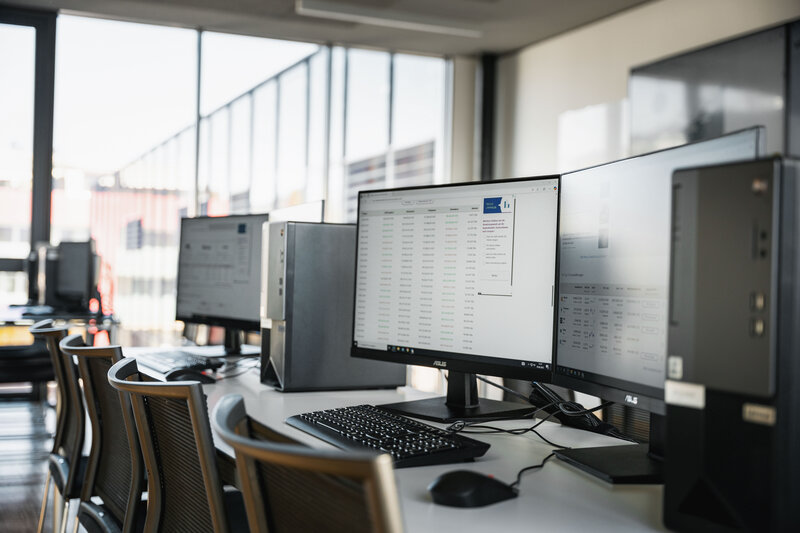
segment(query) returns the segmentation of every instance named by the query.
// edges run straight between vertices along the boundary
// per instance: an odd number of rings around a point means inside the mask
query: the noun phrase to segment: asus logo
[[[433,366],[435,366],[439,367],[446,368],[447,364],[445,361],[443,361],[437,360],[433,362]]]
[[[631,395],[626,395],[624,399],[625,402],[633,405],[637,405],[638,403],[638,397]]]

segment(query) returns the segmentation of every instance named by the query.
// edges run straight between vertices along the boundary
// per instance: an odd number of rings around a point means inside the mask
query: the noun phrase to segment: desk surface
[[[664,531],[661,518],[662,485],[612,486],[568,466],[553,458],[541,469],[523,475],[518,498],[478,509],[456,509],[433,504],[425,487],[441,473],[457,469],[469,469],[492,475],[506,482],[513,481],[519,469],[539,462],[551,452],[551,447],[532,434],[518,436],[501,434],[472,436],[491,444],[490,451],[476,462],[400,469],[396,471],[405,527],[408,532],[487,531],[494,527],[507,531],[521,531],[535,528],[541,531],[619,532],[630,531]],[[241,394],[244,398],[248,414],[258,421],[313,447],[322,448],[330,445],[285,424],[284,419],[295,414],[334,407],[364,404],[377,404],[429,397],[431,395],[405,387],[390,391],[355,391],[300,393],[282,393],[260,383],[257,369],[204,386],[210,411],[223,395],[234,393]],[[621,444],[619,440],[545,422],[539,430],[548,439],[566,446],[581,447]],[[231,449],[215,436],[215,443],[222,451],[232,454]],[[520,427],[522,421],[502,423],[507,427]]]

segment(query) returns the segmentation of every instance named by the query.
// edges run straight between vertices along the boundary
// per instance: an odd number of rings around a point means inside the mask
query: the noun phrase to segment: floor
[[[0,399],[0,533],[36,532],[46,471],[46,461],[52,445],[52,433],[55,427],[55,411],[46,402],[36,402]],[[48,518],[45,522],[45,531],[52,531],[52,521],[48,513]]]

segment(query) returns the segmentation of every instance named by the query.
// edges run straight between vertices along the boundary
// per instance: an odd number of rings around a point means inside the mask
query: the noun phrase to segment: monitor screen
[[[236,216],[188,218],[182,219],[181,226],[177,289],[176,319],[189,322],[256,330],[259,323],[260,264],[261,260],[262,226],[267,220],[267,214]]]
[[[662,409],[667,336],[671,214],[671,177],[674,169],[753,159],[758,156],[764,130],[755,128],[725,136],[562,175],[559,236],[560,255],[555,382],[574,389],[649,409]]]
[[[359,194],[355,308],[353,346],[354,355],[475,373],[545,379],[551,370],[552,354],[557,221],[559,178],[549,177],[364,192]]]
[[[92,296],[93,285],[95,277],[94,272],[94,241],[90,240],[82,242],[61,242],[58,246],[57,292],[60,297],[88,301]]]

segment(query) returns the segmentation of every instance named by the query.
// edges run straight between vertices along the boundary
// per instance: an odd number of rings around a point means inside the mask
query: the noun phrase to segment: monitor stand
[[[612,484],[663,484],[663,452],[665,416],[650,413],[650,437],[649,444],[642,444],[556,450],[556,457],[592,475]]]
[[[225,328],[224,347],[225,355],[229,356],[242,354],[241,345],[242,347],[242,339],[245,331],[238,329],[227,327]]]
[[[519,418],[530,413],[536,408],[517,403],[478,398],[477,390],[476,374],[450,371],[448,379],[446,399],[442,397],[420,400],[379,405],[381,407],[408,416],[438,422],[452,422],[458,420],[470,420],[512,418]]]

